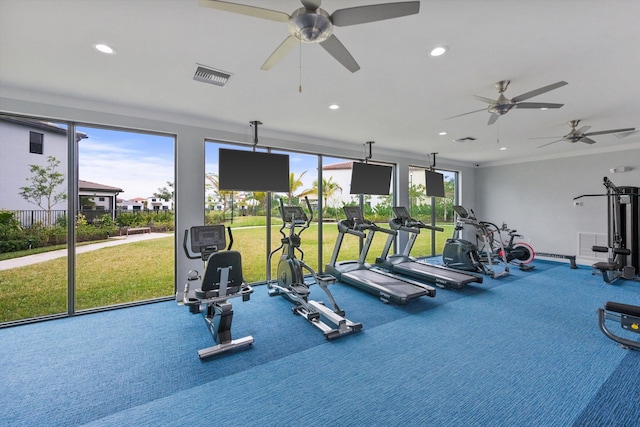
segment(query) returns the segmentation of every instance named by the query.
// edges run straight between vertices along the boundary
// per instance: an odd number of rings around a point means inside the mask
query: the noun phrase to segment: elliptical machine
[[[292,310],[294,314],[300,315],[322,331],[326,339],[332,339],[347,334],[360,331],[363,326],[359,323],[354,323],[344,317],[345,313],[338,305],[328,288],[329,284],[335,283],[335,277],[328,274],[318,274],[308,265],[303,260],[304,254],[300,247],[301,243],[300,234],[309,227],[312,220],[312,209],[307,197],[304,197],[310,214],[308,217],[300,206],[285,206],[281,198],[279,209],[283,224],[279,230],[282,236],[281,245],[269,254],[267,262],[267,281],[269,296],[281,295],[293,304]],[[314,283],[319,285],[326,294],[334,309],[330,309],[321,302],[309,300],[310,289],[305,280],[303,269],[311,274]],[[273,255],[282,250],[277,269],[277,280],[271,280],[271,262]],[[300,258],[296,258],[296,251],[300,252]],[[289,230],[288,234],[284,232],[285,228]]]
[[[509,274],[509,265],[505,253],[501,238],[496,239],[497,252],[494,252],[490,241],[492,232],[488,229],[492,224],[477,220],[472,210],[468,211],[463,206],[454,206],[453,208],[457,215],[457,220],[453,237],[446,240],[443,252],[443,261],[446,266],[452,268],[466,271],[479,272],[487,275],[492,278],[499,278]],[[455,236],[464,229],[464,225],[469,225],[475,228],[476,232],[476,239],[483,250],[480,252],[477,245]],[[494,266],[501,261],[505,264],[503,272],[496,272]]]
[[[186,256],[190,259],[196,259],[201,258],[205,263],[205,274],[201,277],[196,269],[189,271],[182,298],[179,304],[183,304],[189,307],[189,311],[193,314],[203,313],[204,319],[216,345],[211,347],[199,350],[197,355],[201,359],[236,348],[252,344],[254,340],[252,336],[245,337],[232,341],[231,328],[233,316],[232,304],[227,301],[232,298],[241,297],[243,301],[248,301],[253,290],[244,280],[242,270],[241,256],[239,252],[231,250],[233,240],[231,229],[227,228],[229,235],[229,245],[226,251],[222,252],[225,248],[225,227],[221,224],[211,226],[195,226],[185,231],[183,245]],[[200,287],[195,289],[190,296],[190,283],[201,279]],[[187,244],[190,235],[190,251]]]

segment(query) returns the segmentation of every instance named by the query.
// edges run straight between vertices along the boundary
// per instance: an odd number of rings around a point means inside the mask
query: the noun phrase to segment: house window
[[[44,134],[31,131],[30,134],[30,143],[29,150],[30,153],[39,154],[43,154],[43,135]]]
[[[99,201],[102,202],[106,201],[105,200],[105,197],[99,197]]]

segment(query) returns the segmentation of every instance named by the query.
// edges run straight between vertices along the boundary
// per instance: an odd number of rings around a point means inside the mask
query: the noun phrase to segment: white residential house
[[[338,185],[340,189],[336,191],[326,200],[325,204],[329,207],[335,208],[340,207],[353,201],[357,201],[358,195],[350,193],[353,160],[325,165],[322,167],[323,175],[328,182],[330,180]],[[372,195],[370,200],[368,201],[372,207],[381,202],[383,196]]]
[[[94,217],[104,212],[108,212],[114,220],[117,207],[117,196],[124,191],[120,188],[109,186],[102,184],[80,180],[78,181],[79,199],[79,207],[83,214],[88,217]]]
[[[30,165],[46,166],[48,157],[52,156],[60,162],[56,170],[66,176],[67,168],[67,129],[62,125],[37,120],[0,116],[0,209],[17,210],[41,210],[38,206],[30,203],[20,195],[21,188],[30,185],[28,180],[31,176]],[[63,210],[67,208],[64,201],[52,208]],[[66,192],[65,184],[62,184],[58,192]],[[77,140],[87,137],[83,134],[77,134]]]
[[[0,209],[33,212],[29,214],[20,216],[21,224],[28,226],[38,221],[41,216],[33,213],[44,209],[27,201],[20,194],[21,188],[29,186],[31,176],[30,165],[46,166],[50,155],[59,161],[56,171],[66,176],[67,172],[68,146],[67,130],[65,125],[37,120],[4,116],[0,116]],[[113,218],[116,207],[117,195],[124,190],[102,184],[79,180],[78,184],[79,196],[78,207],[84,211],[110,211]],[[53,216],[64,215],[67,208],[67,201],[62,201],[51,208],[57,213]],[[57,193],[67,193],[66,182],[55,189]],[[76,135],[76,142],[89,137],[79,131]]]
[[[173,201],[166,201],[163,199],[156,197],[148,197],[146,203],[147,209],[152,210],[173,210]]]

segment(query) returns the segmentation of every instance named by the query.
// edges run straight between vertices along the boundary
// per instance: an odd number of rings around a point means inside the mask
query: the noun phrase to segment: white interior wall
[[[475,205],[465,204],[469,208],[473,208],[478,219],[493,222],[499,226],[504,222],[524,234],[525,240],[529,240],[536,251],[568,255],[577,255],[578,232],[607,233],[607,197],[580,198],[581,206],[574,206],[574,198],[584,194],[604,194],[603,177],[607,177],[617,186],[640,186],[640,149],[621,151],[506,165],[477,168],[476,197]],[[623,173],[611,173],[609,169],[627,165],[633,170]],[[591,260],[577,258],[578,263],[591,264]]]

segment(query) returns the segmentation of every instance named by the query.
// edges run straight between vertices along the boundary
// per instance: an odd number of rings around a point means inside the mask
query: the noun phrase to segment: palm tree
[[[323,200],[323,214],[327,206],[327,201],[329,197],[330,197],[338,191],[342,192],[342,189],[339,184],[333,181],[333,177],[329,177],[328,179],[322,179],[322,185],[321,192]],[[306,190],[299,194],[299,196],[302,196],[314,194],[318,195],[318,182],[319,181],[315,180],[312,185],[311,189]]]
[[[222,199],[223,207],[222,213],[226,212],[227,208],[227,204],[228,200],[230,200],[232,192],[230,191],[221,191],[219,188],[219,178],[217,174],[209,173],[205,175],[206,180],[209,181],[206,185],[206,188],[213,190],[214,194],[220,199]]]
[[[289,178],[289,182],[288,203],[292,205],[292,200],[294,196],[294,192],[300,188],[303,185],[302,178],[305,175],[306,171],[304,171],[296,178],[294,172],[291,172]]]

